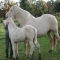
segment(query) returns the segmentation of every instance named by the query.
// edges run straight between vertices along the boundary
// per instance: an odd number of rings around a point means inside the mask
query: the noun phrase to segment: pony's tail
[[[55,51],[56,49],[56,41],[57,43],[56,38],[54,34],[53,43],[53,47]]]

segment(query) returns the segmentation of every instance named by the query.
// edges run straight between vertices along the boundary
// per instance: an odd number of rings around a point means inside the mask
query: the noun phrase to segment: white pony
[[[51,34],[51,30],[54,34],[54,37],[56,37],[59,42],[60,40],[59,41],[60,38],[58,32],[58,23],[55,17],[56,16],[54,16],[50,14],[45,14],[40,17],[36,18],[29,13],[28,11],[24,10],[21,8],[15,5],[13,6],[12,6],[8,12],[7,11],[6,17],[16,18],[18,22],[19,22],[21,27],[26,25],[30,25],[34,26],[37,30],[37,36],[40,37],[46,34],[48,35],[50,42],[50,48],[49,52],[51,52],[53,50],[53,46],[56,47],[56,39],[54,38],[54,40]],[[26,41],[24,46],[26,47],[26,43]],[[25,49],[25,55],[26,53],[26,48]]]
[[[18,44],[17,46],[18,42],[26,41],[26,38],[28,40],[30,47],[30,55],[32,60],[34,60],[33,56],[34,48],[34,43],[35,45],[38,49],[39,53],[39,57],[41,60],[40,51],[40,46],[38,42],[37,41],[37,31],[33,26],[29,25],[27,25],[21,28],[18,28],[15,24],[11,18],[7,18],[6,21],[4,21],[5,26],[8,22],[8,24],[9,36],[11,40],[13,51],[13,56],[14,60],[16,60],[14,59],[18,60],[17,56],[18,58]]]

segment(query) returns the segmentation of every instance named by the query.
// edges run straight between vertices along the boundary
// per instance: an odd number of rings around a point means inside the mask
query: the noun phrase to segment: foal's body
[[[34,47],[34,43],[37,48],[38,48],[39,54],[40,55],[40,47],[38,42],[37,41],[37,31],[33,26],[29,25],[27,25],[21,28],[18,28],[15,24],[11,18],[8,18],[5,23],[5,25],[8,21],[9,22],[8,27],[9,32],[9,36],[11,40],[13,51],[13,56],[14,60],[16,58],[18,57],[18,44],[17,46],[18,42],[25,41],[27,39],[29,43],[30,49],[30,55],[33,60],[34,58],[33,57]],[[38,57],[40,58],[42,56]],[[16,59],[16,60],[17,60],[18,59]]]

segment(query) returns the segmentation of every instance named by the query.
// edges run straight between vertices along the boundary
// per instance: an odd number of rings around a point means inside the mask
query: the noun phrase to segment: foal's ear
[[[6,22],[7,27],[9,23],[10,22]]]

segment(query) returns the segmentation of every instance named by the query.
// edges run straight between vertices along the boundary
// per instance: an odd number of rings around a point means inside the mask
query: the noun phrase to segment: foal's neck
[[[9,26],[8,24],[9,29],[16,29],[17,27],[15,23],[13,22],[9,22]]]

